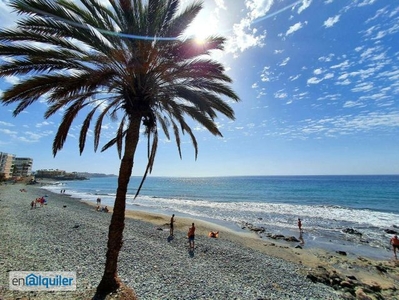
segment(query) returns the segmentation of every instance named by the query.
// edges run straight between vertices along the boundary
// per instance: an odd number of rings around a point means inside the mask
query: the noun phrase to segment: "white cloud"
[[[8,129],[0,129],[0,133],[1,132],[7,135],[13,136],[17,134],[19,132],[15,131],[12,131]]]
[[[266,36],[266,30],[262,33],[258,33],[256,29],[251,29],[250,26],[251,24],[250,19],[246,18],[241,20],[241,22],[233,25],[233,37],[227,41],[226,51],[230,52],[235,53],[240,51],[241,52],[249,48],[258,46],[263,48],[264,44],[264,40]]]
[[[294,81],[298,79],[301,75],[299,73],[298,75],[292,76],[289,77],[290,82],[291,81]]]
[[[278,99],[283,99],[288,97],[287,93],[281,91],[277,91],[279,92],[274,93],[274,97]]]
[[[303,24],[300,22],[297,23],[291,26],[290,27],[287,31],[285,35],[287,36],[294,33],[295,32],[299,30],[303,27]]]
[[[274,0],[248,0],[244,3],[249,10],[249,15],[251,19],[252,20],[265,16],[267,12],[269,12],[270,9],[274,2]]]
[[[290,57],[288,57],[282,61],[279,65],[279,66],[283,66],[288,65],[286,64],[290,61]]]
[[[335,54],[331,53],[327,56],[323,56],[318,58],[319,61],[324,62],[330,62],[335,56]]]
[[[270,66],[265,66],[263,70],[262,69],[261,77],[261,81],[264,82],[270,82],[273,78],[272,79],[273,72],[270,71]]]
[[[316,75],[318,75],[322,74],[323,70],[322,72],[322,69],[318,68],[320,69],[316,69],[312,72]]]
[[[324,23],[323,25],[327,28],[329,28],[333,26],[339,21],[340,15],[336,15],[336,16],[328,18]]]
[[[348,79],[343,80],[345,81],[339,81],[334,84],[338,85],[347,85],[351,84],[351,81]]]
[[[324,80],[330,79],[334,77],[334,74],[332,73],[328,73],[322,78],[312,77],[309,79],[307,81],[308,84],[317,84]],[[321,71],[322,70],[318,69],[314,71],[321,72]],[[320,74],[319,72],[318,74]]]
[[[9,127],[13,127],[16,125],[2,121],[0,121],[0,125]]]
[[[324,77],[323,79],[325,80],[326,79],[330,79],[334,77],[334,74],[332,73],[327,73]]]
[[[375,3],[377,1],[375,0],[365,0],[357,5],[360,7],[368,5],[371,5]]]
[[[310,6],[312,2],[312,0],[303,0],[302,3],[303,4],[299,7],[298,12],[299,15],[301,13]]]
[[[299,124],[295,124],[289,127],[280,130],[272,134],[276,136],[285,136],[288,138],[293,138],[306,139],[313,136],[315,139],[322,136],[329,137],[335,137],[341,135],[353,135],[362,132],[371,132],[376,130],[383,131],[391,131],[392,128],[399,128],[399,110],[387,113],[383,112],[375,112],[358,115],[353,115],[351,114],[315,120],[311,119],[305,119]],[[346,108],[357,106],[361,106],[361,104],[355,101],[346,101]]]
[[[224,2],[224,0],[215,0],[215,2],[217,6],[218,7],[222,9],[226,10],[227,8]]]
[[[44,121],[40,123],[38,123],[37,122],[36,127],[39,128],[43,126],[46,126],[54,124],[53,122]]]
[[[367,92],[373,89],[373,84],[371,83],[364,82],[366,83],[361,83],[357,85],[355,86],[357,87],[352,88],[351,91],[354,92]]]
[[[316,84],[320,83],[323,79],[320,79],[316,77],[313,77],[307,80],[308,85],[309,84]]]
[[[360,107],[364,107],[366,106],[363,102],[359,101],[346,101],[343,106],[345,108]]]
[[[330,68],[333,69],[339,68],[344,69],[349,67],[350,65],[348,60],[345,61],[339,64],[331,66]]]

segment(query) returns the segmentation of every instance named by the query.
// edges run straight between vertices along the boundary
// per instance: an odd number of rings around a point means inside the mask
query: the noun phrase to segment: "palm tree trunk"
[[[134,156],[139,139],[139,133],[141,118],[137,116],[131,118],[125,139],[125,143],[124,154],[121,162],[119,171],[118,184],[111,222],[109,228],[108,239],[105,268],[103,276],[100,283],[97,288],[97,294],[105,295],[117,290],[121,284],[117,274],[117,266],[119,253],[123,243],[123,235],[125,215],[127,189],[132,172]]]

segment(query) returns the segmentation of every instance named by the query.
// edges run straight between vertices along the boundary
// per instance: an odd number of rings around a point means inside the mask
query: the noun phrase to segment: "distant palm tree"
[[[87,133],[93,118],[97,118],[94,127],[94,151],[98,149],[102,123],[105,116],[120,123],[115,136],[102,147],[101,152],[115,145],[121,159],[116,196],[109,230],[105,269],[102,279],[97,289],[98,294],[106,294],[117,289],[121,284],[117,274],[117,262],[122,243],[127,188],[132,172],[134,156],[139,140],[141,125],[147,138],[148,154],[148,163],[139,191],[147,173],[151,172],[158,144],[158,125],[169,140],[171,129],[175,137],[179,154],[181,158],[181,134],[188,133],[193,144],[197,158],[197,142],[192,130],[186,121],[187,117],[192,118],[213,134],[221,136],[215,121],[218,112],[234,120],[234,111],[222,98],[238,101],[238,96],[229,86],[231,80],[226,74],[222,65],[209,57],[210,50],[222,50],[225,39],[221,37],[210,37],[201,46],[189,38],[183,38],[183,33],[202,8],[202,2],[195,2],[179,12],[180,0],[109,0],[108,5],[97,0],[82,0],[78,1],[62,0],[12,0],[9,5],[26,18],[19,20],[16,28],[0,30],[0,56],[12,58],[5,60],[0,67],[0,77],[20,75],[20,81],[5,91],[0,101],[5,105],[18,103],[12,115],[17,115],[39,99],[44,99],[49,106],[43,117],[48,118],[61,110],[63,118],[53,142],[53,155],[62,149],[70,128],[78,113],[82,111],[87,113],[81,128],[79,142],[80,154],[84,150]]]

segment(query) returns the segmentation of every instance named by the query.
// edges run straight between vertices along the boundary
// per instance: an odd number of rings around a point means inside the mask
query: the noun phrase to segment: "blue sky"
[[[233,80],[233,88],[241,98],[241,102],[231,104],[236,114],[235,122],[222,117],[217,121],[224,138],[213,137],[197,124],[192,123],[199,145],[199,153],[197,161],[189,137],[184,137],[182,148],[184,159],[180,160],[174,140],[169,141],[162,135],[152,176],[219,176],[242,175],[316,175],[339,174],[399,174],[399,16],[399,2],[389,0],[245,0],[241,1],[221,0],[205,0],[203,10],[186,34],[199,36],[219,34],[228,38],[225,51],[212,54],[214,58],[222,62]],[[52,153],[52,142],[60,121],[60,114],[44,120],[45,103],[36,103],[16,118],[12,117],[12,106],[0,106],[0,151],[34,159],[33,169],[62,169],[68,171],[84,171],[118,174],[119,162],[116,149],[112,148],[103,153],[94,151],[91,136],[87,142],[85,151],[80,157],[78,149],[78,135],[82,119],[77,119],[62,150],[53,158]],[[146,143],[142,138],[135,160],[133,175],[142,175],[146,162]],[[0,1],[1,26],[12,26],[17,18],[4,3],[8,1]],[[118,126],[109,120],[104,122],[102,144],[106,143]],[[11,84],[17,82],[18,78],[10,77],[0,81],[0,95]],[[191,1],[185,0],[183,6]]]

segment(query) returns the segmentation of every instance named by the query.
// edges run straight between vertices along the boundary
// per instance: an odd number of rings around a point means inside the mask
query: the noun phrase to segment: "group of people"
[[[101,198],[97,198],[96,203],[97,201],[97,206],[96,210],[100,212],[104,212],[108,213],[109,211],[108,207],[106,206],[102,207],[101,204]]]
[[[108,207],[107,206],[101,207],[103,206],[98,205],[96,209],[96,211],[103,212],[104,212],[108,213],[109,211]]]
[[[190,249],[194,249],[195,233],[195,225],[196,224],[192,223],[192,226],[189,228],[187,236],[188,237],[189,245]],[[173,213],[172,216],[170,220],[170,236],[173,236],[174,234],[174,230],[175,216]]]
[[[34,200],[32,200],[31,205],[31,209],[36,208],[38,203],[41,206],[39,207],[43,207],[46,202],[47,202],[45,198],[44,197],[44,196],[37,198]]]

